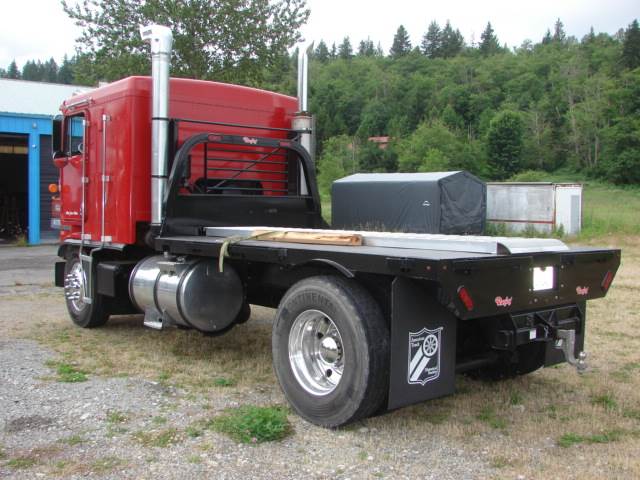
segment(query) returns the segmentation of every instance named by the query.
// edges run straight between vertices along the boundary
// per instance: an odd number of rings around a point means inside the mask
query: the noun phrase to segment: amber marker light
[[[58,188],[57,184],[51,183],[53,184],[49,184],[48,189],[49,192],[53,194],[57,193],[58,192]]]

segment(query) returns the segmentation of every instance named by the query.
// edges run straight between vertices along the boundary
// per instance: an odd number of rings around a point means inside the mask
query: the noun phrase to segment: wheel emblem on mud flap
[[[434,330],[424,328],[418,332],[409,332],[409,344],[408,367],[407,380],[409,384],[419,384],[424,386],[427,382],[435,380],[440,376],[440,356],[441,334],[443,327],[440,327]]]

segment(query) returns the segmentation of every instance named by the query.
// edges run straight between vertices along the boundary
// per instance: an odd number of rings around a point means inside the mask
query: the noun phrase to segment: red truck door
[[[83,177],[87,177],[86,166],[85,117],[83,113],[65,118],[64,129],[63,150],[62,155],[53,161],[60,167],[61,189],[60,195],[61,199],[61,209],[60,213],[62,225],[82,226],[81,213],[83,209]],[[88,215],[85,208],[84,216],[85,222]]]

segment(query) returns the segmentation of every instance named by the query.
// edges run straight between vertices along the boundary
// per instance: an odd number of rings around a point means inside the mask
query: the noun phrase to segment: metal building
[[[566,235],[576,235],[580,233],[582,220],[582,185],[577,183],[521,182],[492,182],[487,184],[487,221],[493,224],[504,224],[508,231],[521,232],[528,228],[532,228],[539,232],[549,234],[561,228]]]
[[[30,244],[40,243],[41,239],[56,236],[56,232],[50,228],[51,195],[48,190],[48,184],[57,182],[58,173],[52,162],[52,118],[59,113],[59,107],[63,100],[89,89],[84,87],[7,79],[0,79],[0,186],[0,241],[7,240],[25,234]]]

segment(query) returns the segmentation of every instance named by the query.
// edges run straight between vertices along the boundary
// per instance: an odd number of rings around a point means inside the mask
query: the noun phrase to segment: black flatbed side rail
[[[621,250],[593,249],[579,249],[566,251],[503,255],[381,247],[316,245],[247,240],[230,245],[228,249],[229,260],[238,262],[259,262],[279,265],[290,268],[318,262],[336,266],[340,271],[355,274],[359,272],[436,281],[440,287],[439,301],[462,319],[470,319],[576,303],[605,296],[620,264]],[[161,237],[156,240],[156,249],[176,254],[218,257],[224,237],[181,236],[177,237]],[[552,289],[534,291],[533,272],[535,267],[554,267],[554,280]],[[466,308],[459,294],[463,286],[473,301],[472,309]]]

